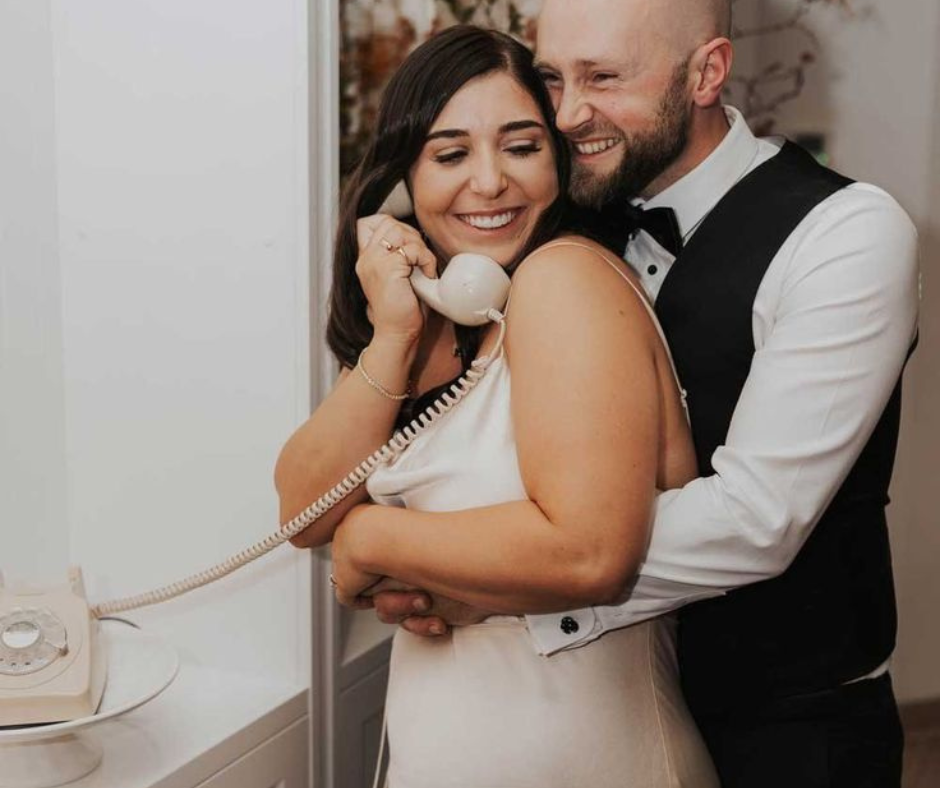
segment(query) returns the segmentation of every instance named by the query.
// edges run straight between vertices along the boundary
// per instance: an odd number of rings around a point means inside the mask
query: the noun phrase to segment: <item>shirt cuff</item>
[[[553,614],[526,616],[527,627],[539,654],[543,656],[549,656],[560,651],[585,645],[599,637],[603,630],[593,607]]]

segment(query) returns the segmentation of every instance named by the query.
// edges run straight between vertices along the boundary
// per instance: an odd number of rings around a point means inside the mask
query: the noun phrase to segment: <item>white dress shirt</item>
[[[547,654],[588,643],[609,630],[623,627],[782,573],[791,563],[851,469],[879,419],[902,370],[916,330],[919,285],[915,228],[903,210],[884,190],[858,182],[830,196],[808,214],[774,256],[756,294],[752,320],[755,355],[723,445],[712,455],[714,474],[657,496],[650,546],[639,574],[620,605],[589,608],[556,615],[527,616],[529,629],[540,653]],[[730,131],[710,156],[693,171],[646,203],[644,207],[672,206],[687,241],[720,200],[741,178],[778,153],[782,142],[755,138],[737,110],[727,107]],[[654,300],[675,259],[643,231],[628,243],[625,256]]]

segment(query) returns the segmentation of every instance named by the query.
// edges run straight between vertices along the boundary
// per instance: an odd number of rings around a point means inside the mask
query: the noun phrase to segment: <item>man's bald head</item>
[[[623,12],[629,13],[629,6],[648,6],[657,31],[676,46],[680,55],[685,56],[697,47],[717,38],[730,38],[731,30],[731,0],[622,0]]]
[[[732,28],[732,0],[703,0],[703,5],[709,6],[709,13],[714,21],[714,37],[724,37],[730,39]]]
[[[561,15],[570,18],[574,15],[583,19],[590,16],[608,21],[615,27],[646,38],[651,36],[674,51],[675,55],[684,59],[695,48],[716,38],[731,38],[732,0],[544,0],[541,20]]]

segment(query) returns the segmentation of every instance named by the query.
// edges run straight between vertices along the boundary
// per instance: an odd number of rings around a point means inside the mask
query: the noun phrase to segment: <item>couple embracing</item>
[[[789,142],[754,138],[740,114],[720,101],[732,65],[729,0],[545,0],[535,54],[503,34],[467,27],[449,28],[412,52],[385,92],[374,138],[346,191],[338,230],[328,340],[343,369],[334,390],[286,443],[275,472],[285,522],[449,388],[477,358],[492,356],[488,372],[464,400],[294,543],[308,547],[332,541],[336,594],[346,605],[375,605],[383,619],[402,622],[394,638],[387,702],[390,750],[389,788],[530,786],[534,788],[899,786],[902,737],[888,671],[897,624],[884,511],[898,433],[900,376],[916,337],[917,287],[916,236],[908,217],[885,192],[826,170]],[[434,277],[456,252],[488,254],[513,277],[504,344],[496,326],[465,328],[419,304],[408,281],[414,266]],[[414,213],[402,221],[376,212],[400,180],[408,186]]]

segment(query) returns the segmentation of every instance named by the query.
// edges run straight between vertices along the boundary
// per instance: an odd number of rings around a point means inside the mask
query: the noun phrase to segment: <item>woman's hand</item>
[[[335,595],[340,604],[358,609],[372,608],[372,599],[363,593],[377,585],[384,579],[381,575],[377,575],[364,571],[358,564],[357,546],[361,544],[362,539],[368,538],[364,516],[372,509],[376,508],[376,504],[360,504],[351,509],[334,532],[331,546],[332,564],[331,574]]]
[[[374,327],[376,338],[385,336],[412,341],[420,336],[424,323],[424,314],[411,286],[409,278],[415,265],[419,266],[425,275],[431,278],[437,278],[437,259],[425,244],[419,231],[383,213],[359,219],[357,225],[359,256],[356,265],[356,272],[369,305],[368,316]]]

